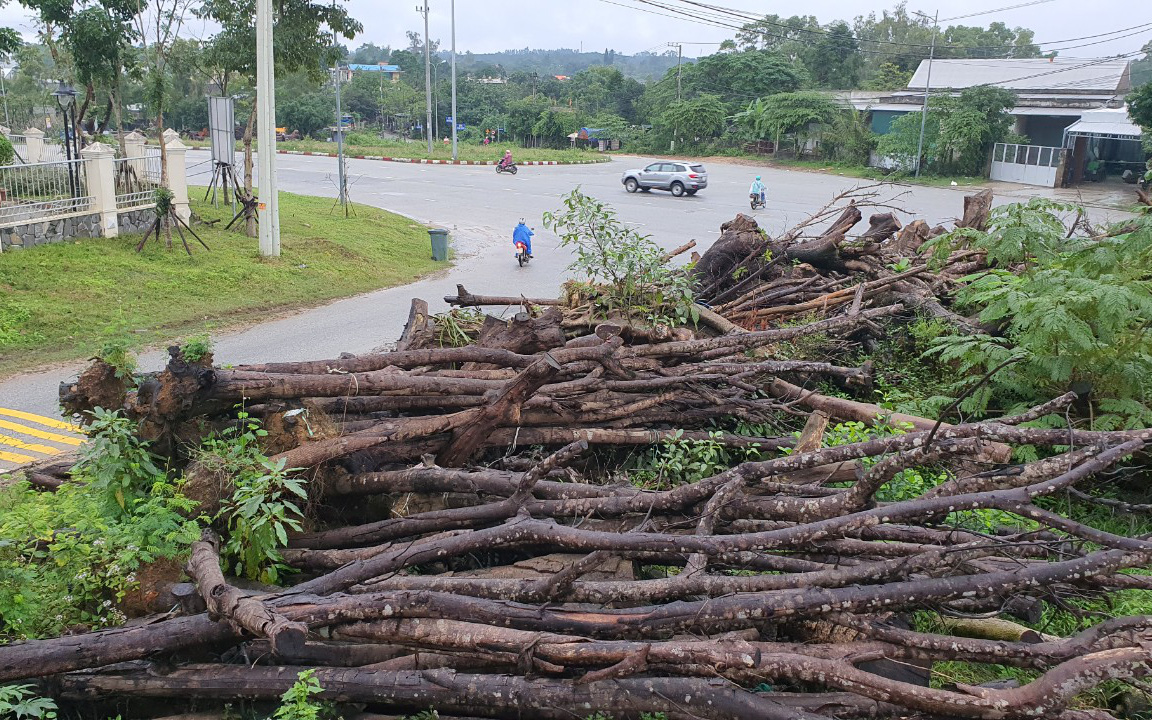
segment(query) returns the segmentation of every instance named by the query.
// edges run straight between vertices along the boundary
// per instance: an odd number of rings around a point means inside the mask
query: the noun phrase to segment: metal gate
[[[995,180],[1046,187],[1057,187],[1058,172],[1065,149],[1057,147],[997,143],[994,148],[990,179]]]

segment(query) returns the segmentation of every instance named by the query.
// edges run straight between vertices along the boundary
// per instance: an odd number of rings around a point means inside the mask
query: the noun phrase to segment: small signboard
[[[234,164],[235,142],[235,130],[234,103],[232,97],[209,97],[209,124],[212,158],[215,163],[231,166]]]

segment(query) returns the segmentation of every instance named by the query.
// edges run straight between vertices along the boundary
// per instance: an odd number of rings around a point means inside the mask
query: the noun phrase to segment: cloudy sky
[[[462,51],[488,52],[517,48],[580,48],[601,51],[607,47],[630,54],[647,50],[663,51],[669,41],[685,43],[685,56],[710,54],[721,40],[734,35],[734,30],[676,16],[674,12],[635,0],[456,0],[457,49]],[[942,20],[1017,5],[1028,5],[953,21],[957,23],[985,25],[994,21],[1033,28],[1037,41],[1062,49],[1061,56],[1094,57],[1135,52],[1152,38],[1152,6],[1144,0],[959,0],[942,0],[937,6],[911,0],[908,8],[932,14],[938,9]],[[423,20],[415,8],[418,0],[345,0],[352,14],[364,24],[364,34],[350,45],[368,42],[396,47],[406,45],[405,30],[423,30]],[[801,12],[815,15],[822,23],[892,7],[894,2],[847,0],[809,0],[802,4],[748,0],[705,0],[711,4],[744,12],[786,16]],[[448,47],[450,34],[449,0],[429,0],[431,33]],[[30,35],[34,26],[17,2],[9,2],[0,9],[0,22]],[[690,12],[701,12],[692,3],[681,0],[655,0],[661,4]],[[186,28],[189,35],[203,37],[212,30],[195,23]],[[1118,35],[1061,43],[1067,40],[1117,31],[1125,28],[1134,28]],[[729,14],[714,15],[721,24],[741,24]],[[1069,46],[1096,43],[1082,48]]]

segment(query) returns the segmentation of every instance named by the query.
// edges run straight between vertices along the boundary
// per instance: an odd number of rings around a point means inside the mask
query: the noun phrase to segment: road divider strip
[[[0,416],[6,416],[48,427],[60,429],[75,433],[86,433],[85,428],[77,424],[49,417],[23,411],[0,407]]]
[[[347,154],[345,158],[415,164],[454,165],[493,166],[499,161],[457,161],[421,158],[412,158],[366,155],[358,155]],[[610,157],[595,160],[559,161],[531,161],[515,162],[519,166],[550,166],[596,164],[610,162]],[[337,153],[291,150],[277,150],[277,154],[334,158],[338,157]],[[211,149],[206,147],[194,147],[190,149],[207,150]]]
[[[50,456],[59,454],[64,451],[51,446],[34,443],[27,443],[21,440],[3,435],[0,435],[0,445],[4,445],[18,449]]]
[[[0,460],[12,463],[22,464],[36,460],[35,457],[24,455],[17,453],[13,453],[0,450]]]
[[[0,419],[0,429],[7,429],[22,434],[57,443],[73,446],[79,446],[85,442],[83,438],[58,434]]]

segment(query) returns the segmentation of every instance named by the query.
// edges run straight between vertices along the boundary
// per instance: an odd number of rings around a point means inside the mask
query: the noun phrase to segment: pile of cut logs
[[[1105,718],[1106,709],[1080,709],[1082,692],[1139,680],[1152,670],[1152,617],[1114,617],[1062,638],[1034,628],[1047,606],[1062,607],[1118,589],[1151,590],[1152,578],[1128,572],[1152,562],[1152,541],[1098,530],[1069,518],[1060,498],[1092,503],[1097,475],[1145,461],[1149,430],[1105,432],[1025,427],[1078,401],[1072,392],[1018,416],[962,425],[894,414],[868,402],[872,368],[778,357],[782,346],[815,337],[844,346],[875,340],[884,322],[913,308],[970,325],[942,302],[939,289],[983,260],[974,254],[952,257],[941,274],[909,253],[940,230],[877,213],[862,236],[848,238],[866,204],[856,195],[773,240],[742,215],[725,225],[720,241],[694,265],[704,309],[700,328],[648,328],[593,316],[560,300],[476,296],[463,289],[447,300],[463,306],[524,305],[511,320],[482,319],[462,347],[440,347],[442,323],[418,300],[396,349],[319,361],[214,368],[211,356],[189,361],[176,346],[166,368],[129,388],[99,361],[60,393],[67,410],[116,407],[140,421],[141,434],[186,467],[189,489],[210,513],[229,485],[209,463],[182,455],[207,433],[236,422],[238,404],[270,430],[266,452],[309,479],[313,526],[292,538],[283,558],[299,571],[289,587],[251,587],[221,574],[218,537],[209,530],[192,549],[185,582],[163,588],[164,612],[109,630],[0,646],[0,683],[36,678],[58,699],[100,703],[127,716],[159,715],[173,707],[218,708],[239,697],[275,701],[307,667],[342,711],[402,715],[432,708],[446,717],[635,718],[662,712],[665,718]],[[717,449],[728,461],[696,479],[634,467],[645,451],[671,447]],[[947,660],[1024,669],[1035,679],[974,686],[931,677],[933,665]],[[829,422],[879,420],[905,430],[825,448]],[[986,223],[990,194],[968,199],[962,225]],[[932,487],[901,483],[917,467],[947,478]],[[1042,448],[1040,461],[1012,462],[1014,447]]]

